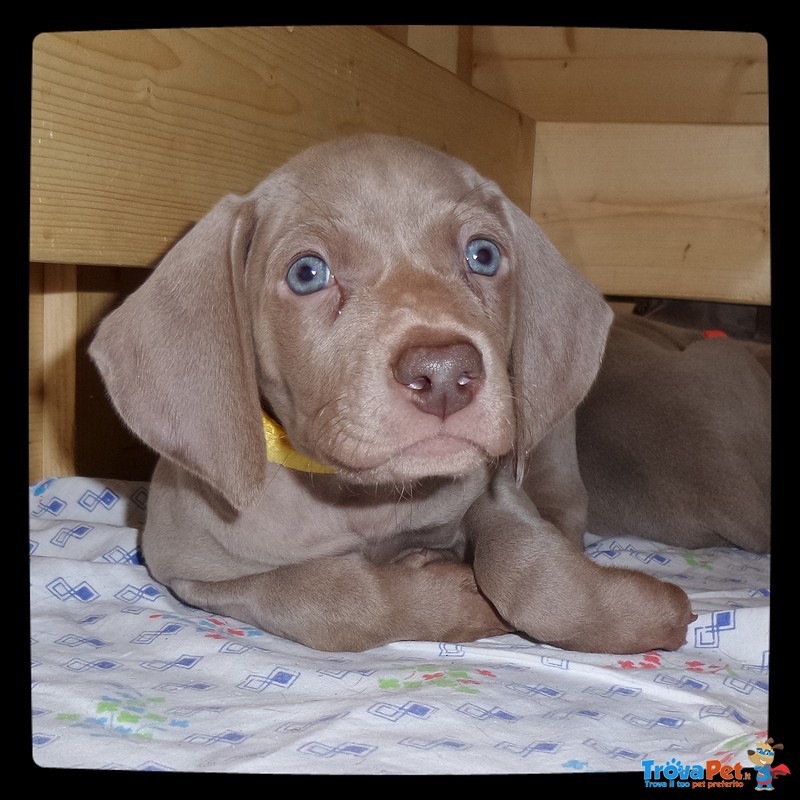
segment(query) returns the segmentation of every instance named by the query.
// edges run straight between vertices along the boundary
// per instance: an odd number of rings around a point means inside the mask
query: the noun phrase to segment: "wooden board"
[[[40,265],[33,265],[30,276],[29,327],[29,480],[34,481],[46,476],[71,474],[74,467],[75,410],[75,334],[77,314],[76,273],[74,266],[53,264],[44,268]]]
[[[28,317],[29,335],[28,347],[29,355],[28,424],[29,482],[40,480],[43,476],[43,451],[44,447],[43,430],[44,377],[43,373],[44,367],[43,318],[44,270],[42,265],[32,264],[29,273],[29,313]]]
[[[721,123],[767,124],[768,120],[767,41],[761,34],[748,32],[506,26],[474,26],[472,46],[472,85],[537,120],[562,121]]]
[[[620,295],[685,298],[766,304],[770,303],[769,147],[767,126],[732,126],[563,123],[537,123],[532,214],[567,259],[605,292]]]
[[[43,34],[35,39],[33,61],[31,184],[31,259],[37,261],[149,266],[225,193],[245,193],[274,168],[306,146],[327,138],[368,130],[412,136],[465,159],[494,180],[523,208],[529,207],[533,139],[532,121],[466,85],[451,73],[374,30],[360,27],[284,27],[107,31]]]

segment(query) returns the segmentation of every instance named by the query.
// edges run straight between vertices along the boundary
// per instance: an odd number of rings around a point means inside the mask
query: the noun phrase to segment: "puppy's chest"
[[[420,529],[405,529],[392,536],[377,537],[362,540],[361,552],[372,563],[383,564],[397,561],[411,554],[425,553],[427,560],[443,557],[459,560],[464,560],[466,549],[466,541],[459,521],[433,527]]]
[[[422,549],[451,549],[460,538],[461,521],[466,510],[458,506],[447,514],[429,513],[434,509],[420,507],[412,501],[402,501],[393,507],[381,508],[378,514],[348,513],[348,526],[362,544],[362,551],[367,557],[376,562],[390,561],[410,551]]]
[[[276,492],[267,497],[262,507],[271,519],[273,528],[277,524],[288,541],[323,554],[359,552],[378,564],[394,560],[407,553],[425,549],[450,551],[463,556],[462,520],[468,508],[480,493],[480,482],[451,480],[445,485],[401,492],[364,487],[321,486],[319,480],[311,491],[287,493]]]

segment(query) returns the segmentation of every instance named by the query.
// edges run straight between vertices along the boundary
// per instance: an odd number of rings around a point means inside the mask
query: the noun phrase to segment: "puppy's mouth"
[[[421,480],[427,477],[444,476],[459,476],[476,469],[481,465],[497,458],[499,454],[489,453],[484,447],[469,439],[444,433],[438,433],[419,439],[396,450],[374,455],[369,458],[351,460],[347,463],[333,461],[342,477],[355,483],[379,483],[389,481]]]
[[[455,455],[468,449],[473,452],[477,447],[474,443],[461,437],[443,433],[437,433],[406,446],[401,449],[393,458],[434,458]]]

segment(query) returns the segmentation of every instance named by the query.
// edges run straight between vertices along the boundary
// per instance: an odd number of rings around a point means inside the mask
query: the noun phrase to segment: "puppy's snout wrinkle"
[[[395,380],[409,390],[409,398],[421,411],[444,419],[469,405],[483,382],[485,372],[481,355],[471,343],[461,342],[446,345],[424,346],[411,346],[402,351],[394,363],[392,369]]]

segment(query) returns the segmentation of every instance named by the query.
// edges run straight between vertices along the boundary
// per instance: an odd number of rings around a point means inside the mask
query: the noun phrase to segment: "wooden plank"
[[[150,265],[226,192],[245,193],[274,168],[303,147],[328,138],[366,130],[412,136],[467,160],[499,184],[522,207],[529,208],[533,122],[463,83],[455,76],[374,30],[354,26],[97,31],[40,35],[34,42],[32,108],[31,259],[93,264]]]
[[[376,25],[370,26],[375,30],[405,45],[408,43],[408,25],[392,24],[387,25]]]
[[[371,27],[411,48],[457,75],[463,81],[471,84],[472,60],[472,25],[442,26],[377,25]]]
[[[406,43],[412,49],[454,74],[458,73],[458,54],[460,33],[458,25],[409,25],[407,29],[407,36]]]
[[[537,123],[532,213],[565,257],[606,293],[634,296],[686,298],[762,304],[770,303],[770,252],[768,131],[766,126],[732,126],[563,123]]]
[[[47,265],[44,270],[42,316],[42,443],[41,478],[75,474],[74,460],[75,430],[75,344],[77,337],[77,300],[75,267],[71,265]]]
[[[39,264],[31,264],[29,275],[29,373],[28,416],[29,482],[34,482],[43,478],[43,430],[44,376],[43,327],[44,267]]]
[[[473,26],[473,85],[539,121],[730,123],[766,124],[768,120],[767,41],[761,34],[748,32],[506,26]]]

